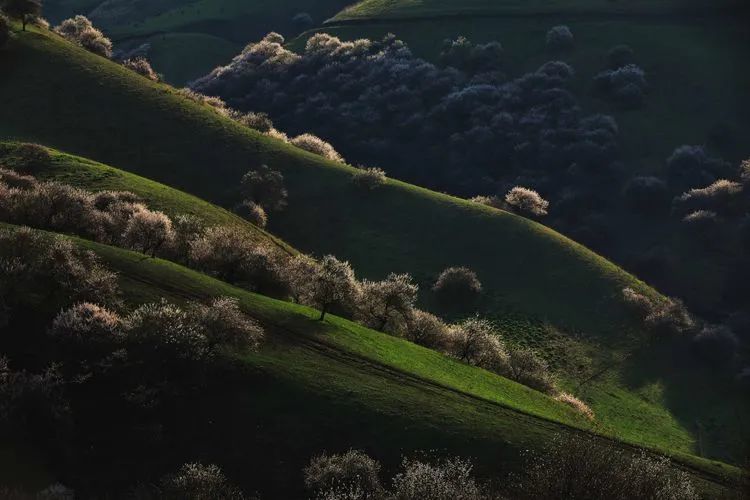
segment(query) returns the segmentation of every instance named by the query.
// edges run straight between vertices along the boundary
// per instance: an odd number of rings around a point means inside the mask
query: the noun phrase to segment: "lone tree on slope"
[[[26,31],[26,26],[30,17],[40,16],[42,9],[42,5],[40,0],[5,0],[2,5],[4,11],[9,17],[20,20],[22,24],[22,31]]]

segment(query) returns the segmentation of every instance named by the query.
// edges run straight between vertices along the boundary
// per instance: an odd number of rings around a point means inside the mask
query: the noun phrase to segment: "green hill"
[[[750,136],[750,93],[750,69],[746,63],[750,41],[746,27],[750,19],[750,12],[744,2],[694,0],[619,2],[592,0],[529,2],[475,0],[471,1],[435,0],[362,1],[341,13],[319,30],[350,41],[362,37],[378,39],[392,32],[418,56],[437,63],[445,40],[463,36],[476,43],[499,41],[503,47],[503,70],[510,78],[534,71],[547,61],[558,59],[569,63],[576,73],[569,86],[585,114],[601,113],[613,116],[619,125],[618,148],[624,175],[666,177],[666,160],[679,145],[705,145],[711,153],[736,165],[748,156],[746,137]],[[726,293],[727,259],[710,258],[687,243],[670,215],[643,217],[620,205],[607,213],[607,226],[617,228],[608,233],[609,256],[632,269],[643,267],[641,257],[667,248],[671,263],[652,275],[664,286],[674,290],[694,308],[715,313],[722,310],[722,296]],[[594,77],[607,67],[608,50],[623,43],[633,50],[636,63],[644,70],[648,87],[642,107],[627,110],[596,95]],[[575,48],[560,54],[546,51],[545,35],[555,25],[568,25],[575,38]],[[289,45],[299,50],[313,32],[307,32]]]
[[[237,358],[244,366],[241,377],[211,389],[201,402],[206,413],[191,416],[193,422],[183,427],[176,423],[177,432],[195,432],[195,425],[200,425],[200,439],[188,439],[180,451],[215,458],[227,470],[245,471],[239,477],[273,498],[291,498],[300,495],[300,469],[318,450],[354,447],[369,450],[389,466],[396,466],[401,455],[429,449],[475,457],[480,474],[498,474],[497,463],[503,464],[503,474],[517,469],[521,450],[542,448],[555,434],[576,433],[591,426],[583,417],[545,395],[488,372],[454,361],[440,354],[333,316],[321,324],[315,310],[249,293],[164,260],[144,258],[139,254],[74,238],[76,244],[96,252],[110,269],[117,272],[125,298],[132,304],[165,298],[178,303],[220,296],[237,297],[243,310],[263,325],[267,337],[260,352]],[[124,469],[115,471],[106,459],[114,450],[100,450],[89,456],[92,463],[80,464],[98,482],[117,477],[123,484],[101,484],[110,490],[129,484],[128,471],[143,468],[157,477],[173,456],[140,457],[143,463],[127,465],[127,457],[118,457]],[[737,480],[737,470],[731,467],[677,453],[676,464],[692,473],[706,496],[719,494],[724,483]]]
[[[146,43],[150,45],[148,56],[156,70],[164,75],[167,81],[180,85],[205,74],[240,51],[245,44],[260,37],[273,30],[290,36],[320,24],[348,4],[348,0],[299,0],[280,2],[264,0],[155,0],[151,1],[125,0],[51,0],[45,3],[45,14],[56,23],[63,19],[78,14],[86,15],[112,39],[118,49],[129,50]],[[297,25],[292,18],[299,13],[308,13],[311,17],[312,25]]]
[[[294,249],[279,239],[235,214],[196,197],[143,177],[87,159],[49,149],[50,162],[36,165],[32,174],[38,179],[63,183],[95,192],[109,190],[133,192],[145,201],[150,208],[162,211],[172,217],[183,214],[193,215],[203,220],[205,224],[212,226],[216,225],[229,226],[246,233],[254,241],[260,243],[264,242],[287,253],[295,253]],[[20,168],[18,151],[20,144],[11,142],[0,142],[0,165],[12,168]]]
[[[722,0],[718,1],[700,0],[638,0],[621,3],[604,0],[465,0],[459,2],[454,0],[362,0],[343,10],[333,19],[338,20],[381,18],[388,19],[435,16],[466,15],[505,15],[520,14],[524,15],[551,14],[560,14],[569,15],[599,13],[648,14],[674,14],[711,11],[720,8],[728,9],[743,5],[740,0]]]
[[[366,196],[350,182],[353,168],[324,160],[242,127],[205,107],[183,98],[171,88],[148,81],[112,63],[73,46],[48,33],[35,30],[15,36],[6,50],[0,52],[0,93],[13,96],[0,110],[0,137],[38,142],[123,168],[228,207],[236,202],[233,189],[247,168],[265,163],[283,172],[290,195],[288,210],[271,218],[271,231],[302,251],[318,254],[331,253],[350,260],[360,276],[375,279],[394,271],[413,273],[423,289],[422,302],[430,304],[429,286],[443,267],[466,264],[477,272],[486,290],[479,311],[497,322],[510,340],[539,349],[562,376],[562,386],[583,397],[594,408],[605,431],[622,439],[681,453],[698,453],[698,432],[703,455],[731,460],[737,455],[739,425],[732,404],[745,413],[745,399],[726,388],[720,376],[689,366],[677,351],[669,364],[658,357],[673,348],[670,342],[646,342],[642,331],[621,298],[621,287],[632,286],[651,294],[656,293],[618,267],[550,229],[520,217],[395,181]]]

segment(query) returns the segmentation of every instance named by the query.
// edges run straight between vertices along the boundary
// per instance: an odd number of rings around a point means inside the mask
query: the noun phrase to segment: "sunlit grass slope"
[[[163,211],[171,217],[186,214],[197,216],[208,226],[231,226],[244,233],[259,244],[266,243],[286,253],[295,252],[291,247],[271,234],[229,211],[189,194],[140,176],[84,158],[49,149],[51,160],[48,164],[38,165],[29,173],[42,180],[54,181],[75,186],[94,192],[109,190],[130,191],[139,196],[151,209]],[[0,166],[18,168],[18,152],[19,143],[0,141]]]
[[[336,16],[336,20],[372,18],[384,18],[391,19],[411,17],[445,16],[471,14],[476,15],[530,15],[560,13],[572,14],[591,13],[657,14],[678,14],[688,12],[702,12],[719,8],[728,9],[742,4],[741,0],[636,0],[625,2],[617,2],[609,0],[433,0],[362,0],[345,9]]]
[[[247,381],[215,388],[204,417],[213,424],[200,429],[207,434],[199,439],[231,465],[240,456],[244,467],[253,467],[253,477],[276,495],[297,494],[300,481],[288,480],[298,474],[303,464],[321,449],[364,448],[391,466],[395,465],[402,454],[428,449],[474,457],[482,475],[514,470],[520,465],[519,454],[524,449],[540,449],[557,433],[586,432],[592,425],[569,408],[540,393],[483,370],[462,364],[434,352],[333,316],[320,323],[314,310],[250,293],[171,263],[115,248],[77,239],[73,240],[98,254],[110,269],[117,271],[125,297],[133,304],[165,297],[178,302],[230,295],[238,299],[242,309],[263,324],[268,336],[260,352],[240,358],[246,364]],[[691,472],[707,493],[718,494],[724,482],[737,480],[736,469],[677,453],[677,463]],[[190,443],[196,453],[201,444]]]

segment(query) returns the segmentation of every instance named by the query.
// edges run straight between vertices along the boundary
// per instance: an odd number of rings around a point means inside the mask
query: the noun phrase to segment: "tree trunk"
[[[319,317],[319,321],[323,321],[327,311],[327,306],[323,306],[321,309],[320,315]]]

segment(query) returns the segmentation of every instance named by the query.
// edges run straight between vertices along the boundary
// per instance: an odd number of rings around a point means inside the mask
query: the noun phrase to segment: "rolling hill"
[[[185,99],[168,86],[150,82],[125,69],[62,41],[56,36],[37,29],[15,36],[6,50],[0,52],[0,93],[15,96],[0,109],[1,138],[38,142],[118,167],[163,183],[224,206],[232,206],[235,186],[247,168],[265,163],[283,172],[290,195],[290,208],[272,217],[270,230],[300,250],[317,254],[333,253],[351,261],[360,276],[377,280],[392,271],[413,273],[425,292],[443,267],[466,264],[477,272],[486,289],[479,312],[495,320],[509,338],[542,351],[562,376],[562,385],[582,396],[599,416],[603,431],[620,439],[678,453],[698,453],[731,461],[736,455],[738,423],[733,404],[742,415],[746,405],[741,396],[726,388],[720,376],[689,366],[670,341],[649,341],[621,298],[621,288],[629,285],[655,297],[657,293],[610,262],[544,226],[516,216],[392,180],[375,192],[365,195],[351,183],[352,168],[323,159],[254,132],[216,114],[210,108]],[[422,301],[429,305],[430,293],[423,293]]]
[[[335,317],[318,323],[316,311],[247,292],[160,259],[143,259],[143,255],[74,238],[75,243],[96,253],[110,269],[117,272],[125,298],[133,304],[165,298],[177,303],[220,296],[236,297],[244,311],[262,324],[267,336],[261,351],[236,358],[243,367],[240,373],[202,396],[199,406],[205,409],[176,424],[173,438],[185,437],[173,454],[186,453],[211,459],[248,485],[275,499],[300,496],[299,470],[322,447],[329,449],[362,448],[377,456],[389,467],[395,467],[401,455],[431,449],[474,457],[481,475],[497,473],[497,464],[502,462],[505,473],[518,469],[521,450],[540,448],[557,434],[584,432],[591,424],[567,407],[542,394],[488,372],[453,361],[440,354]],[[87,470],[86,478],[67,477],[96,491],[108,491],[129,485],[130,475],[138,471],[138,477],[155,477],[169,468],[174,457],[157,455],[129,461],[126,447],[113,463],[110,447],[80,456],[79,470]],[[719,495],[724,485],[737,479],[736,469],[676,453],[676,465],[690,471],[706,496]],[[51,464],[52,469],[61,469],[61,464]],[[17,479],[0,476],[2,481]]]
[[[51,161],[35,165],[31,174],[41,180],[60,182],[94,192],[111,190],[118,191],[130,191],[137,195],[152,209],[161,211],[172,217],[183,214],[189,214],[198,217],[208,226],[222,225],[232,227],[247,234],[251,240],[260,244],[266,243],[288,254],[297,252],[284,242],[235,214],[201,199],[170,187],[134,174],[83,158],[48,149]],[[0,165],[14,169],[23,169],[19,162],[18,151],[22,144],[10,142],[0,142]]]
[[[348,4],[348,0],[298,0],[282,2],[263,0],[169,0],[147,1],[117,0],[50,0],[44,4],[47,16],[55,23],[78,14],[86,15],[112,39],[118,49],[130,50],[144,44],[149,44],[148,56],[155,68],[171,83],[181,85],[206,73],[238,52],[250,41],[263,36],[269,31],[276,31],[286,35],[294,35],[321,23]],[[309,23],[296,24],[293,19],[298,13],[307,13],[310,17]]]
[[[750,13],[745,2],[670,1],[614,2],[590,0],[563,2],[468,1],[435,0],[413,1],[405,0],[360,2],[341,12],[322,28],[306,33],[289,44],[298,51],[313,33],[322,31],[347,40],[362,38],[379,39],[392,32],[418,56],[438,63],[444,40],[463,36],[476,43],[499,41],[503,47],[503,71],[510,79],[534,71],[547,61],[559,59],[569,64],[576,72],[568,85],[585,114],[598,113],[614,116],[618,125],[618,153],[624,182],[632,176],[667,177],[667,158],[681,145],[704,145],[710,154],[727,160],[734,167],[750,155],[745,138],[750,136],[750,97],[745,90],[750,84],[750,71],[744,62],[750,52],[750,40],[747,29]],[[606,214],[606,255],[627,269],[648,276],[662,291],[681,296],[692,309],[710,315],[721,315],[724,310],[723,297],[728,293],[726,284],[732,274],[731,257],[708,255],[686,239],[674,217],[667,212],[646,217],[634,212],[622,201],[616,201]],[[633,50],[635,63],[645,71],[647,87],[642,107],[628,110],[597,95],[593,78],[607,67],[608,50],[623,43]],[[568,25],[576,39],[574,49],[561,53],[550,53],[544,44],[547,31],[555,25]],[[669,256],[653,267],[645,260],[663,251]]]

